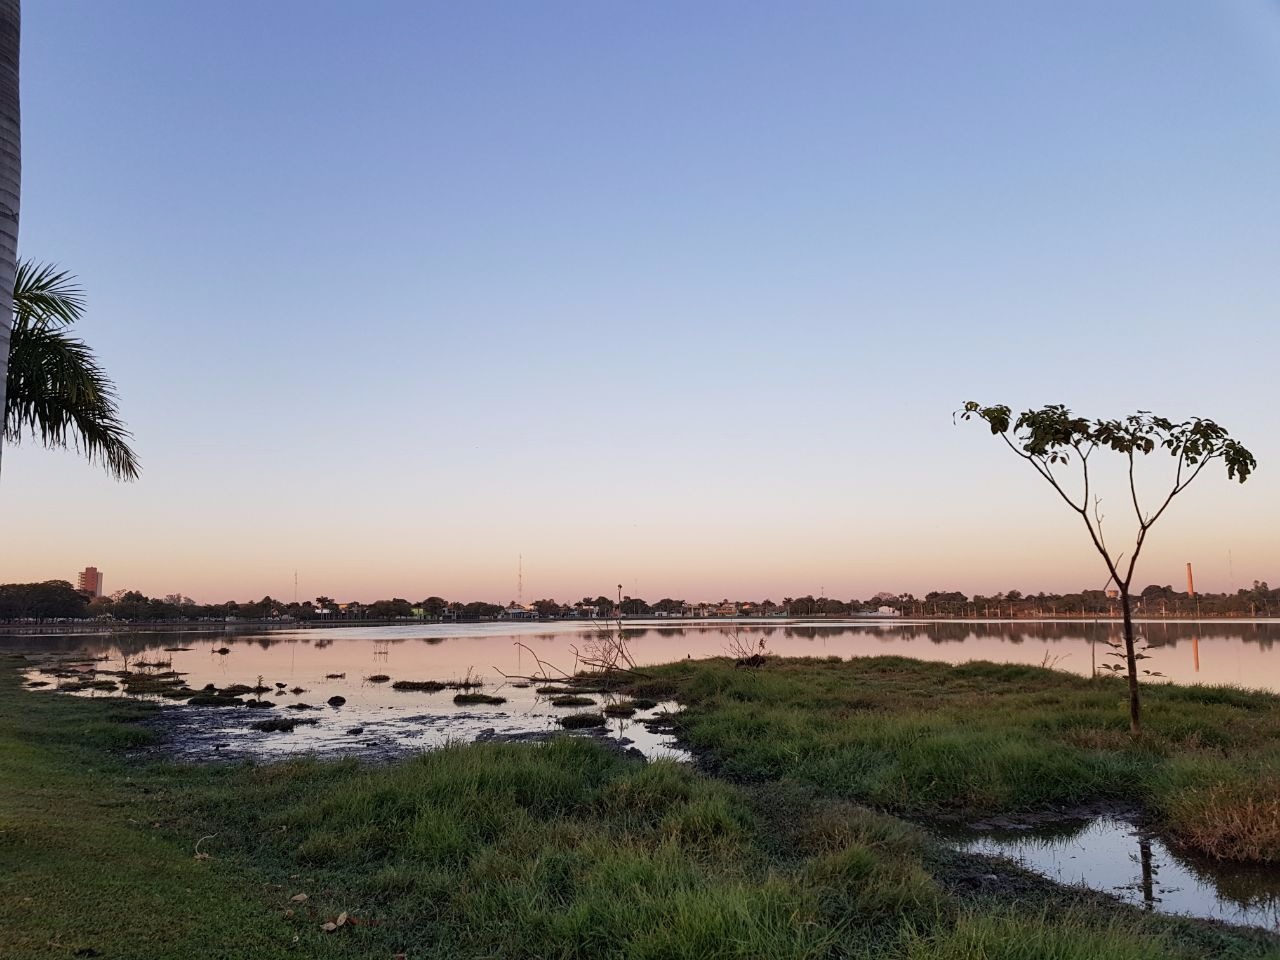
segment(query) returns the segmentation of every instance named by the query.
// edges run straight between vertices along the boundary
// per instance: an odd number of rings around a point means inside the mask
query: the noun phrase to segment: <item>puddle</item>
[[[1102,816],[1083,823],[1015,832],[1006,831],[958,839],[958,847],[965,852],[1002,856],[1065,885],[1080,885],[1114,895],[1126,902],[1156,912],[1194,916],[1280,932],[1280,870],[1270,866],[1238,864],[1191,856],[1168,846],[1134,824],[1116,816]]]

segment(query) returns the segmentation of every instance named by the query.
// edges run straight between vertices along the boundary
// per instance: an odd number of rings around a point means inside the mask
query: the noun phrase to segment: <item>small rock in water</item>
[[[267,709],[272,708],[276,705],[273,702],[264,700],[250,700],[245,703],[245,707],[256,709]]]
[[[353,736],[362,734],[364,731],[364,727],[354,727],[347,731],[348,735],[352,735]]]
[[[221,655],[227,655],[231,652],[229,648],[225,647],[221,647],[212,651],[216,654]]]
[[[335,695],[327,700],[327,703],[331,706],[337,707],[346,703],[346,698],[339,695]]]

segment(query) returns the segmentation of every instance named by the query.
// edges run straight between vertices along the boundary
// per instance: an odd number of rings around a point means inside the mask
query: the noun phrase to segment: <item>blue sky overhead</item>
[[[0,497],[31,508],[7,512],[0,580],[68,577],[87,562],[105,569],[108,585],[204,598],[290,593],[296,568],[304,595],[510,598],[522,552],[527,594],[571,599],[615,585],[643,596],[867,595],[881,589],[1062,590],[1101,585],[1083,533],[1031,472],[951,412],[966,398],[1028,406],[1054,401],[1106,417],[1140,409],[1217,418],[1255,450],[1261,469],[1244,488],[1207,475],[1155,532],[1139,581],[1173,583],[1191,559],[1206,590],[1280,576],[1276,310],[1280,300],[1280,6],[1270,2],[992,3],[173,3],[45,0],[24,10],[24,186],[20,250],[78,273],[90,298],[82,333],[116,381],[145,471],[125,486],[65,455],[28,445],[7,453]]]

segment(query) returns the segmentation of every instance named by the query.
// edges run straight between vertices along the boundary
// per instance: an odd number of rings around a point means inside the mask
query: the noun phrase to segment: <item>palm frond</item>
[[[85,309],[85,294],[73,275],[50,264],[40,264],[21,259],[17,267],[13,302],[14,326],[65,327],[81,319]]]
[[[40,309],[27,314],[28,323],[15,323],[11,338],[4,423],[5,439],[17,443],[27,433],[49,447],[73,447],[93,462],[100,461],[111,474],[122,481],[136,479],[141,467],[128,442],[133,438],[118,415],[114,386],[85,343],[65,333],[66,316],[78,316],[83,304],[76,301],[66,302],[64,274],[52,273],[55,283],[42,285],[46,291],[61,288],[54,298],[64,301],[60,307],[50,308],[39,297],[34,301]],[[15,290],[15,306],[22,291]]]

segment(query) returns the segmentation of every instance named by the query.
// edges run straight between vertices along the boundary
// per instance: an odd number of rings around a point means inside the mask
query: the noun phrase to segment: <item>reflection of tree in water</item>
[[[983,835],[1005,854],[1026,859],[1029,865],[1059,863],[1059,855],[1078,850],[1077,868],[1092,860],[1126,857],[1133,866],[1132,879],[1116,889],[1134,892],[1145,910],[1154,910],[1163,902],[1162,893],[1191,892],[1172,881],[1170,886],[1161,886],[1161,873],[1178,869],[1205,888],[1207,900],[1199,905],[1205,915],[1215,906],[1222,915],[1237,915],[1238,921],[1280,929],[1280,878],[1270,866],[1217,860],[1191,851],[1170,849],[1165,843],[1123,821],[1103,819],[1065,822],[1038,827],[1032,833],[1009,830],[988,831]],[[1084,881],[1091,883],[1086,867]],[[1052,875],[1052,867],[1045,866],[1044,870]]]
[[[1219,860],[1181,848],[1163,848],[1162,852],[1197,880],[1214,889],[1221,900],[1262,918],[1251,922],[1265,923],[1274,929],[1280,929],[1280,879],[1273,866]]]

